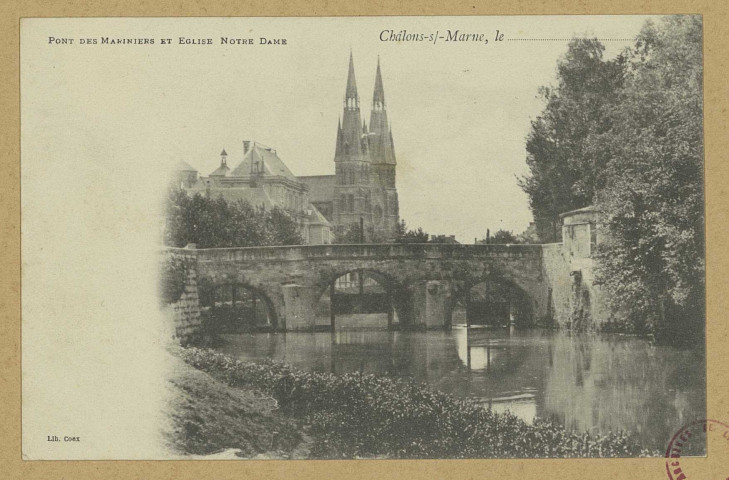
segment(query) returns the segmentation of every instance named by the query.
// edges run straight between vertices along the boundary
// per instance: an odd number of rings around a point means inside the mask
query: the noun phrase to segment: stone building
[[[182,188],[188,188],[193,186],[198,180],[199,175],[197,170],[181,159],[177,164],[174,171],[175,173],[173,181]]]
[[[296,221],[306,244],[330,244],[333,239],[332,224],[309,202],[309,187],[294,176],[279,157],[274,149],[255,142],[244,141],[244,156],[240,163],[232,170],[228,165],[227,152],[223,149],[219,167],[206,177],[199,177],[194,184],[186,187],[183,181],[183,188],[191,194],[199,193],[214,198],[221,197],[230,202],[244,200],[256,207],[261,207],[268,210],[277,206],[287,211]]]
[[[349,228],[364,227],[364,240],[368,242],[385,242],[394,240],[399,220],[399,205],[396,184],[396,161],[392,134],[388,119],[380,64],[378,59],[369,128],[361,115],[352,54],[350,54],[348,75],[345,93],[343,114],[337,128],[334,159],[335,175],[296,176],[289,170],[273,148],[254,142],[244,141],[244,156],[238,165],[231,168],[228,164],[227,152],[222,150],[220,166],[206,177],[200,177],[194,169],[183,161],[178,168],[176,179],[187,192],[206,194],[216,198],[220,196],[229,201],[246,200],[253,205],[268,209],[277,206],[285,209],[295,217],[307,244],[329,244],[334,240],[334,229],[344,233]]]

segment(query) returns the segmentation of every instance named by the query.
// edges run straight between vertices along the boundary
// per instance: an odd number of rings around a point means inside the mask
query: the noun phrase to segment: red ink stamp
[[[693,422],[681,428],[671,439],[666,450],[666,472],[670,480],[691,480],[691,461],[686,461],[688,456],[705,456],[708,452],[708,438],[711,437],[715,441],[724,442],[724,451],[729,452],[729,424],[711,419],[706,419]],[[729,480],[729,464],[726,464],[727,470],[722,478]]]

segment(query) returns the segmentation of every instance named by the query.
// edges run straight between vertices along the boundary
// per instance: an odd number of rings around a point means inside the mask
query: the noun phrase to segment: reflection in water
[[[226,343],[219,350],[244,360],[253,361],[269,358],[309,370],[340,373],[358,371],[381,374],[429,383],[435,388],[458,396],[472,398],[497,411],[508,410],[528,422],[535,417],[555,418],[570,429],[604,433],[621,430],[636,432],[645,448],[663,449],[674,432],[691,421],[705,417],[705,382],[704,357],[690,351],[671,347],[653,346],[640,339],[615,335],[577,334],[539,330],[525,331],[455,328],[451,331],[401,332],[377,330],[339,330],[334,333],[247,334],[225,335]]]

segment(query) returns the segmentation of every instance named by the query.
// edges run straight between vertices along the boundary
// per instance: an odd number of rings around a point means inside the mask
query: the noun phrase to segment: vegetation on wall
[[[187,260],[181,256],[173,255],[165,255],[161,261],[160,270],[160,283],[159,288],[161,301],[165,304],[169,304],[174,303],[180,299],[185,289],[189,268],[187,264]]]

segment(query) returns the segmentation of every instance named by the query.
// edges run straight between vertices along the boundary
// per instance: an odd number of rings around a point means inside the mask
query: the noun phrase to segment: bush
[[[383,377],[358,373],[339,375],[303,371],[275,362],[245,363],[211,350],[191,348],[180,350],[183,360],[232,386],[253,388],[273,396],[285,412],[308,420],[316,440],[310,455],[320,458],[387,457],[426,458],[452,458],[505,457],[531,458],[548,457],[626,457],[660,454],[643,450],[625,433],[612,433],[602,436],[569,432],[555,422],[537,419],[532,426],[508,413],[497,414],[470,400],[459,399],[419,384]]]

